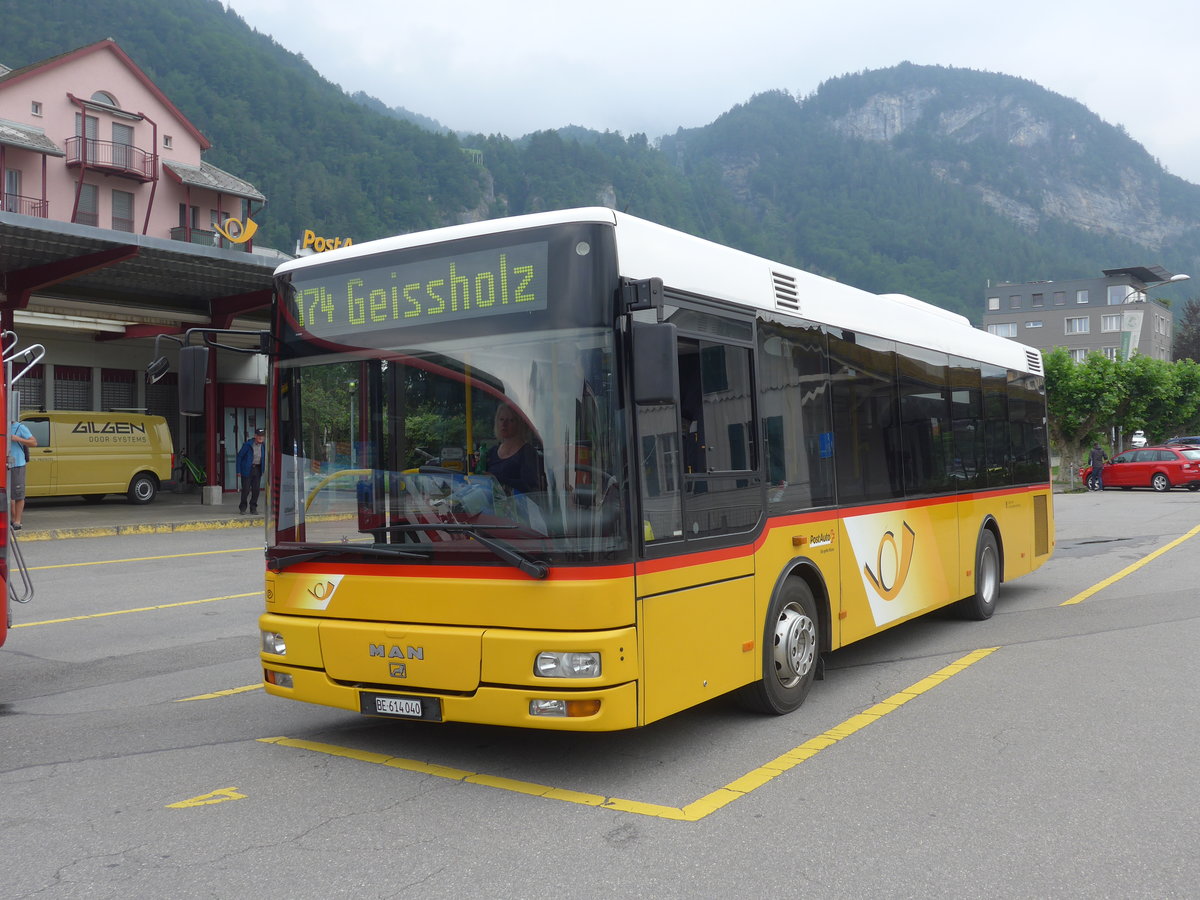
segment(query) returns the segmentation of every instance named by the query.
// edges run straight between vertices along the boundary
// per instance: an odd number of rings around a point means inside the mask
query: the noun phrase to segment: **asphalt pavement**
[[[105,537],[129,534],[145,534],[228,528],[263,528],[263,516],[238,513],[238,493],[226,491],[221,504],[202,504],[200,492],[178,493],[163,489],[152,502],[144,504],[132,503],[122,495],[108,495],[102,502],[90,503],[78,496],[28,499],[23,516],[23,529],[18,535],[22,542],[85,537]]]

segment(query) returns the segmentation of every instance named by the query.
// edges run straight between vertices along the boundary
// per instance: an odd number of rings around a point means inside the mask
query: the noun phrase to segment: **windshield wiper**
[[[491,551],[503,561],[536,579],[545,579],[550,569],[546,563],[533,559],[500,539],[484,535],[480,531],[511,530],[517,529],[517,525],[478,525],[467,523],[420,523],[414,524],[393,525],[371,531],[403,533],[425,531],[465,532],[480,544]]]
[[[428,554],[411,552],[388,546],[382,546],[371,544],[333,544],[302,543],[295,545],[307,551],[287,556],[268,557],[268,564],[271,571],[278,572],[293,565],[325,557],[354,553],[365,555],[428,560]]]

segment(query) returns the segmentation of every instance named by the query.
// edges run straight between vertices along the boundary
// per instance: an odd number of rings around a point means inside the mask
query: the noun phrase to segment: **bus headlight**
[[[601,652],[563,652],[543,651],[536,656],[534,672],[537,676],[549,678],[595,678],[601,676]]]
[[[286,641],[281,633],[270,631],[261,631],[262,648],[263,652],[275,655],[286,655]]]
[[[599,713],[602,702],[598,699],[572,700],[550,699],[534,699],[529,702],[529,715],[539,717],[587,717],[594,716]]]

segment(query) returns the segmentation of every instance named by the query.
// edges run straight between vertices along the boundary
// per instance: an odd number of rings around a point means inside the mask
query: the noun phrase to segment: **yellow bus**
[[[594,731],[636,728],[732,691],[750,708],[781,715],[802,704],[828,652],[952,603],[968,618],[987,619],[995,609],[1000,585],[1047,561],[1055,543],[1040,352],[973,328],[965,318],[905,296],[872,294],[608,209],[593,207],[481,222],[360,244],[281,264],[273,329],[266,602],[260,625],[265,689],[273,695],[387,718]]]

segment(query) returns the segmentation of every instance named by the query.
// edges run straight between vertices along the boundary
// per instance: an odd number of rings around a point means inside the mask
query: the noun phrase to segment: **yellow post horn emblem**
[[[230,218],[225,221],[225,227],[218,223],[213,224],[214,229],[225,239],[236,244],[244,243],[250,240],[256,232],[258,227],[256,222],[247,218],[244,225],[240,219]]]
[[[889,531],[884,534],[880,542],[877,561],[878,577],[871,569],[868,564],[864,564],[864,573],[874,586],[879,595],[886,601],[894,600],[903,588],[908,575],[915,542],[915,534],[907,522],[903,522],[904,530],[900,549],[897,552],[894,532]],[[889,543],[897,557],[899,569],[892,585],[884,584],[883,567],[883,558],[885,547]]]

